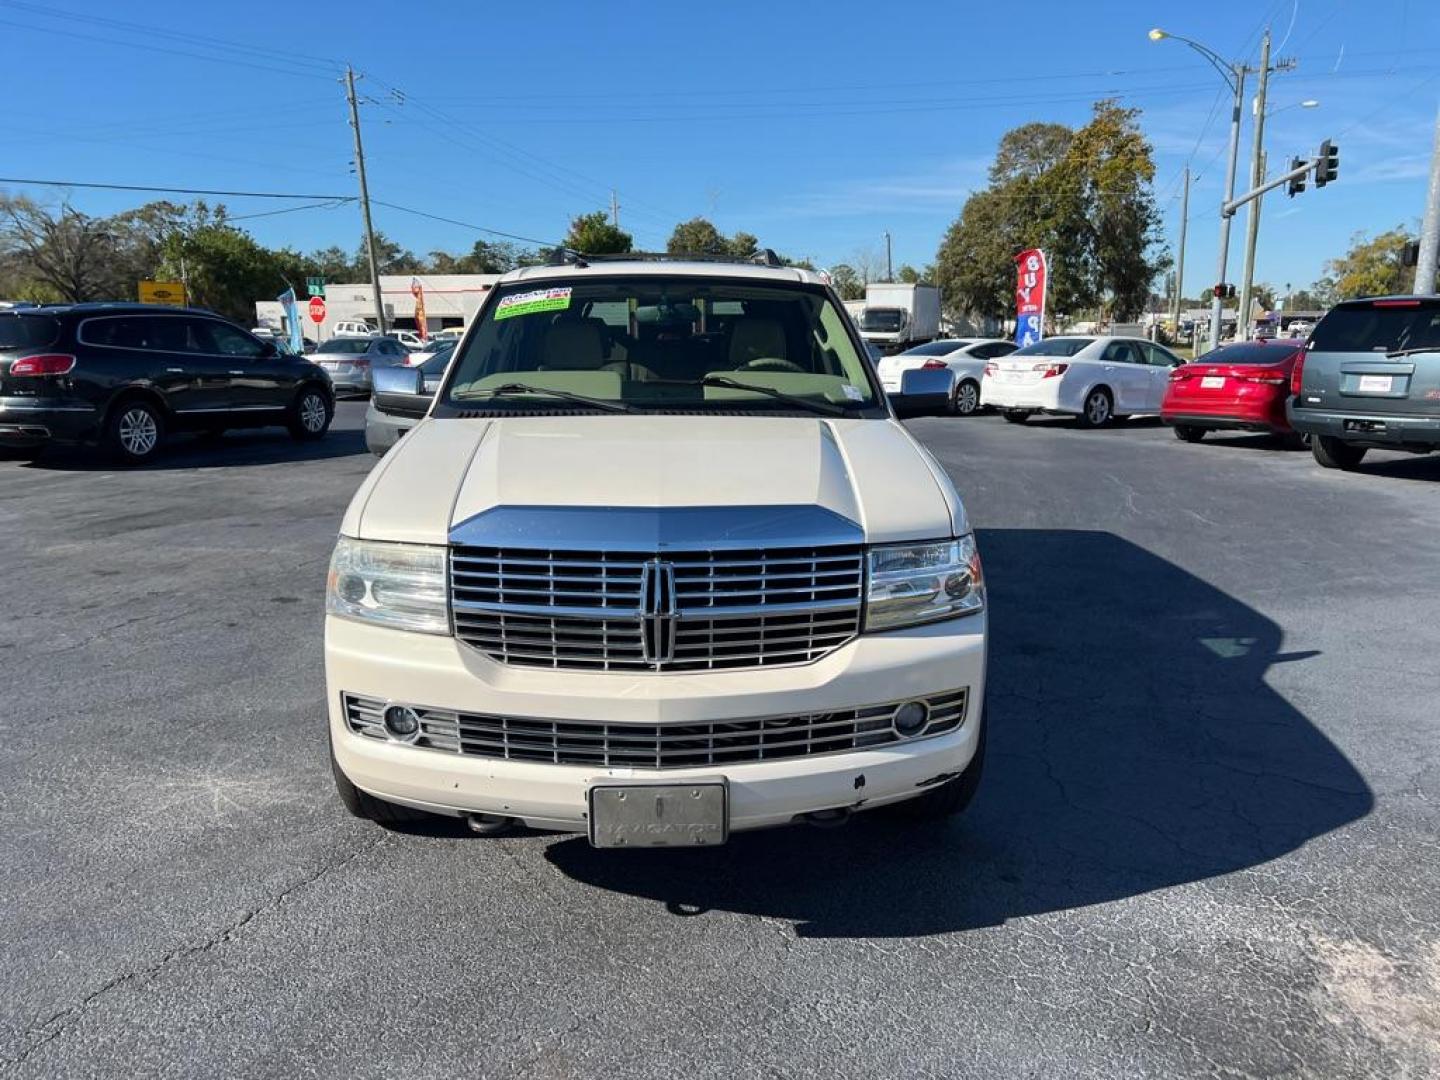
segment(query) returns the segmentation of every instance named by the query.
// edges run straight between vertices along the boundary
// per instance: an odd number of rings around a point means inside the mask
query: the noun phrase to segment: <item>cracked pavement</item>
[[[1440,1067],[1440,459],[1373,454],[1360,474],[1337,475],[1248,435],[1184,446],[1150,422],[1090,433],[1047,419],[1017,429],[996,417],[912,419],[910,426],[956,479],[981,539],[993,609],[990,757],[980,795],[965,818],[928,832],[862,817],[844,829],[747,833],[717,851],[595,853],[577,839],[535,833],[485,840],[448,825],[397,833],[346,817],[333,796],[325,753],[320,627],[324,568],[344,504],[371,464],[359,436],[363,406],[346,403],[325,443],[297,449],[281,432],[233,433],[214,448],[181,441],[156,468],[121,473],[69,452],[31,466],[0,459],[0,545],[6,553],[0,762],[1,1076],[694,1077],[1429,1077]]]

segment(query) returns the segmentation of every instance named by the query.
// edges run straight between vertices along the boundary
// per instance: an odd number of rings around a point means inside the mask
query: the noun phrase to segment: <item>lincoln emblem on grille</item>
[[[674,659],[677,598],[674,565],[656,558],[645,564],[641,582],[639,614],[642,622],[642,646],[644,661],[655,668]]]

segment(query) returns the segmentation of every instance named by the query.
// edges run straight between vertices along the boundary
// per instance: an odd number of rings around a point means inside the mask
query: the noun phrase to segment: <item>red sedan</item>
[[[1296,340],[1269,340],[1237,343],[1219,348],[1192,362],[1173,369],[1161,406],[1162,420],[1173,427],[1177,439],[1196,443],[1210,430],[1243,430],[1285,435],[1293,434],[1284,409],[1290,392],[1291,372],[1304,350],[1304,343]]]

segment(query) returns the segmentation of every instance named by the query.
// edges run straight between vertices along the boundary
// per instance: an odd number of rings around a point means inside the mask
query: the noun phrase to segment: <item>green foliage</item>
[[[863,299],[865,294],[865,286],[855,268],[845,263],[833,265],[829,270],[833,286],[842,300],[854,300]]]
[[[920,271],[908,264],[903,264],[896,273],[897,282],[912,284],[917,283],[923,280]]]
[[[1074,312],[1103,305],[1117,321],[1131,320],[1144,310],[1153,280],[1170,265],[1161,243],[1161,223],[1152,188],[1155,170],[1151,149],[1138,128],[1138,112],[1105,100],[1096,104],[1090,122],[1076,131],[1057,124],[1027,124],[1004,135],[998,148],[988,188],[971,195],[941,242],[933,272],[951,308],[1001,318],[1012,315],[1015,276],[1014,255],[1030,246],[1045,249],[1050,264],[1049,309],[1053,312]]]
[[[1330,293],[1332,301],[1405,293],[1409,292],[1413,284],[1414,270],[1402,265],[1402,252],[1406,245],[1416,239],[1404,227],[1397,227],[1368,240],[1363,233],[1354,234],[1348,254],[1327,263],[1328,278],[1316,283],[1314,288]]]
[[[569,231],[564,241],[564,247],[586,254],[596,255],[625,253],[633,250],[633,237],[611,223],[606,212],[597,211],[593,213],[579,215],[572,220]]]
[[[741,259],[752,258],[758,251],[758,238],[752,234],[741,231],[728,238],[709,220],[698,216],[676,225],[667,241],[666,252],[672,254],[687,254],[725,256]]]

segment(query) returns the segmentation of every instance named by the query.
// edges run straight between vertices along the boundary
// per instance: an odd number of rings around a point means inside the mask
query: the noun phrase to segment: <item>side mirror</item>
[[[418,367],[389,366],[377,366],[372,369],[372,387],[375,394],[393,394],[418,396],[424,394],[423,374]]]

